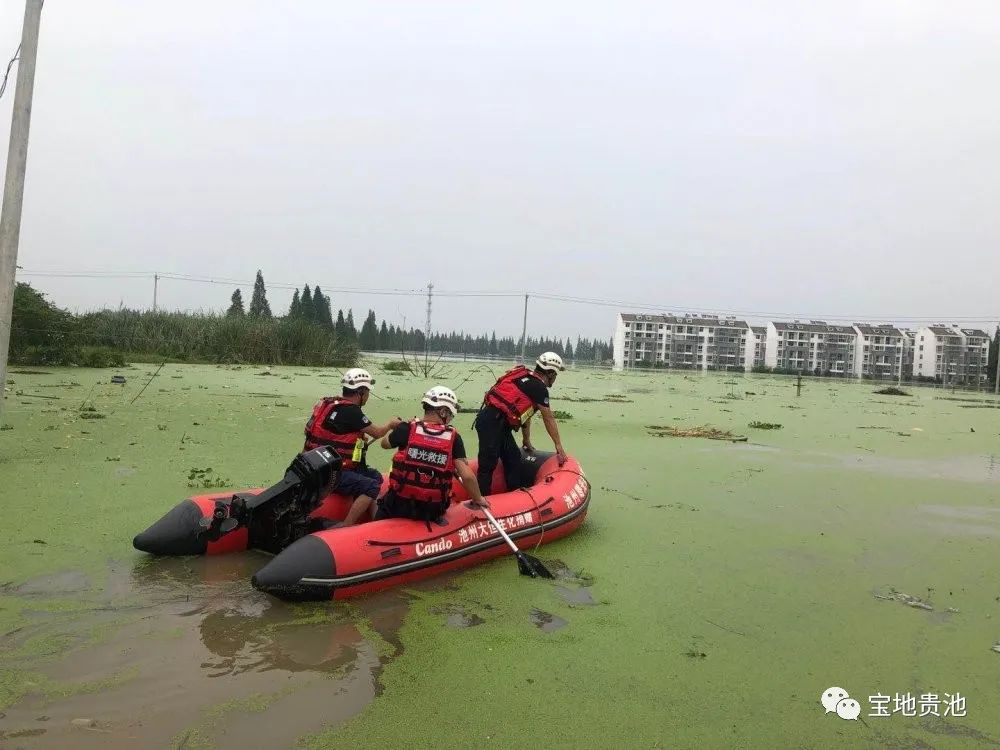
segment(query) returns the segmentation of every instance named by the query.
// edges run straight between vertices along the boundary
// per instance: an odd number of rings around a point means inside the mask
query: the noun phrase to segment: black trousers
[[[479,445],[477,479],[482,496],[491,495],[493,474],[499,459],[502,464],[507,489],[512,490],[521,487],[521,453],[516,443],[512,428],[501,413],[492,407],[485,407],[478,414],[475,424]]]

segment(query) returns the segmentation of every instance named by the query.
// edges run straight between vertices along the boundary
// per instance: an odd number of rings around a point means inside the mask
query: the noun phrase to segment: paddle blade
[[[529,576],[534,578],[539,577],[549,579],[554,579],[554,575],[549,571],[541,561],[534,557],[522,552],[518,552],[517,556],[519,571],[523,575]]]

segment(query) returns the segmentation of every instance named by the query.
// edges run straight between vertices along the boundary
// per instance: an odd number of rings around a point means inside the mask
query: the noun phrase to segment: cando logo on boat
[[[417,543],[415,547],[415,552],[417,556],[422,556],[441,552],[449,550],[454,546],[450,539],[445,538],[428,544],[421,543]]]

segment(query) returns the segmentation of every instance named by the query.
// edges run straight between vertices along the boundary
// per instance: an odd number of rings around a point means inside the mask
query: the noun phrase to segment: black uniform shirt
[[[536,408],[540,406],[549,407],[550,405],[548,387],[537,377],[530,375],[526,375],[516,379],[514,383],[532,402]]]
[[[360,406],[355,404],[342,404],[329,413],[323,423],[324,428],[335,434],[345,434],[364,430],[372,424],[371,420],[364,414]]]

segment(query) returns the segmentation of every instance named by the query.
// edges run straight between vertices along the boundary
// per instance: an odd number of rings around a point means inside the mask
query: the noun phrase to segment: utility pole
[[[521,354],[521,364],[526,364],[526,331],[527,319],[528,301],[529,295],[525,293],[524,298],[525,302],[524,303],[523,324],[522,331]]]
[[[433,283],[429,282],[427,286],[427,304],[425,330],[425,377],[428,373],[427,372],[429,353],[429,346],[431,331],[432,309],[432,297]]]
[[[158,275],[154,273],[154,284],[153,307],[153,312],[157,312],[157,303],[158,281]]]
[[[995,335],[997,350],[997,358],[995,364],[996,371],[995,374],[995,394],[1000,395],[1000,325],[998,325]],[[989,359],[989,353],[987,356],[987,363]]]
[[[23,200],[30,122],[41,12],[43,0],[26,0],[15,92],[2,206],[0,210],[0,411],[3,403],[3,389],[5,389],[16,278],[16,267]]]

